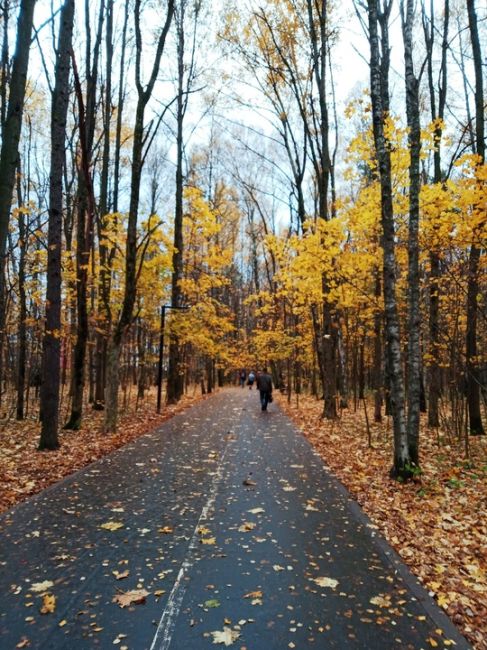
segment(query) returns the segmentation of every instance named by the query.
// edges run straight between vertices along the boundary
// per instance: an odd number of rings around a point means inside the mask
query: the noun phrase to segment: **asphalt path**
[[[471,647],[413,577],[288,418],[272,403],[266,413],[260,410],[256,390],[227,389],[169,420],[156,430],[86,468],[0,517],[0,650],[22,647],[49,649],[127,648],[131,650],[201,650],[218,646],[250,650],[284,650],[288,648],[421,649],[454,647],[458,650]]]

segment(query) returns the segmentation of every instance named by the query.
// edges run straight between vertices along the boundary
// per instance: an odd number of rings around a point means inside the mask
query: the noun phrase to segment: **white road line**
[[[202,510],[188,547],[185,558],[182,564],[177,577],[167,601],[150,648],[150,650],[167,650],[171,642],[177,618],[179,614],[187,585],[186,576],[194,564],[194,552],[198,546],[200,537],[198,531],[202,523],[208,519],[208,516],[214,506],[219,486],[223,476],[223,465],[228,447],[228,443],[222,456],[212,481],[208,498]]]

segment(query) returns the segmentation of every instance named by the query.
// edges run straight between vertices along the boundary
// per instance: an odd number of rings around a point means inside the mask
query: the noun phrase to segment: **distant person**
[[[255,373],[252,371],[250,371],[247,382],[249,387],[249,390],[252,390],[253,385],[256,377],[255,378]]]
[[[245,386],[246,376],[247,378],[246,372],[243,368],[240,372],[239,380],[240,382],[240,386],[243,388]]]
[[[257,387],[260,392],[261,410],[266,412],[268,403],[272,401],[272,379],[266,368],[263,368],[262,372],[258,374],[257,381]]]

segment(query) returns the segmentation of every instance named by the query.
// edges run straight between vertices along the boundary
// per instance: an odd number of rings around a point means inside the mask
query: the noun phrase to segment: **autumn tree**
[[[380,1],[376,0],[368,0],[368,34],[370,46],[370,85],[373,127],[381,194],[382,245],[383,249],[383,276],[385,313],[386,369],[390,383],[390,391],[394,436],[394,462],[391,474],[398,477],[408,477],[411,471],[411,463],[405,417],[404,401],[404,384],[402,372],[401,337],[397,307],[394,217],[392,195],[391,168],[390,150],[387,142],[386,127],[389,114],[389,40],[388,25],[393,0]]]
[[[477,328],[478,314],[479,276],[480,260],[482,248],[480,243],[477,239],[482,229],[487,222],[485,215],[485,205],[475,204],[472,208],[472,216],[476,223],[474,230],[474,240],[471,246],[469,255],[468,270],[466,344],[466,374],[470,432],[475,435],[481,435],[485,433],[482,422],[480,407],[480,377],[478,369],[477,350]],[[474,67],[475,81],[475,151],[478,157],[478,166],[485,165],[485,104],[482,63],[482,54],[479,36],[475,0],[467,0],[468,19]]]
[[[4,279],[7,236],[10,220],[11,203],[16,181],[15,177],[19,161],[19,145],[21,130],[32,34],[35,0],[22,0],[20,4],[17,25],[17,39],[15,52],[13,57],[11,73],[8,75],[8,25],[9,3],[5,1],[3,11],[3,23],[4,31],[2,53],[2,75],[0,87],[1,95],[1,130],[2,140],[0,152],[0,387],[3,375],[3,347],[5,320],[5,288]],[[8,87],[8,104],[6,99],[7,91],[7,79],[9,80]]]
[[[63,209],[63,174],[65,163],[65,147],[66,125],[70,91],[69,85],[70,65],[75,4],[73,0],[65,0],[60,16],[58,43],[56,55],[55,84],[52,96],[51,123],[51,151],[49,197],[49,217],[46,304],[46,318],[43,345],[41,399],[40,409],[42,425],[39,448],[53,450],[59,446],[58,436],[60,368],[61,316],[61,269]]]
[[[123,337],[132,320],[134,306],[136,298],[137,284],[142,262],[138,257],[137,232],[141,180],[144,157],[145,131],[145,110],[154,90],[167,37],[174,13],[174,0],[168,0],[165,20],[157,40],[156,50],[148,81],[144,88],[142,77],[142,39],[141,16],[141,0],[136,0],[134,12],[134,23],[136,43],[135,82],[137,93],[133,138],[131,172],[130,201],[127,228],[125,256],[125,281],[123,301],[117,322],[113,324],[108,344],[106,390],[106,405],[104,427],[106,431],[112,431],[116,429],[118,413],[119,364]]]

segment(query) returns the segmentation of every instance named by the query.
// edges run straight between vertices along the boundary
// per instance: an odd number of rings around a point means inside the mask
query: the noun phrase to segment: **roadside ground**
[[[285,396],[279,395],[278,400],[284,411],[293,419],[316,449],[333,474],[338,477],[385,537],[442,608],[478,650],[487,650],[487,436],[470,437],[470,458],[465,458],[464,443],[439,432],[427,429],[423,423],[420,442],[422,474],[413,482],[401,485],[389,478],[389,470],[392,464],[392,440],[391,423],[387,417],[381,425],[370,421],[372,448],[368,447],[368,436],[363,403],[355,412],[352,408],[342,411],[341,419],[331,423],[321,419],[322,402],[308,396],[300,396],[297,404],[295,395],[289,405]],[[373,410],[369,403],[368,414],[371,421]]]

